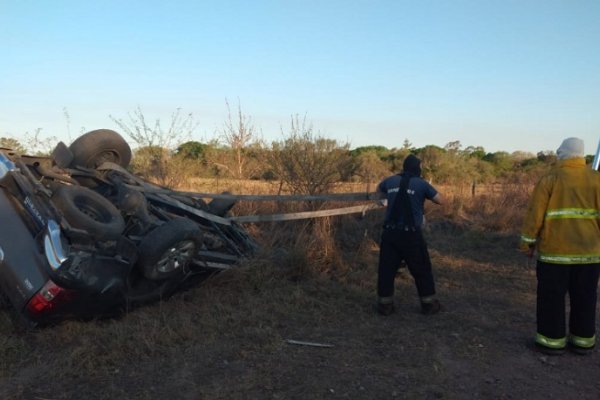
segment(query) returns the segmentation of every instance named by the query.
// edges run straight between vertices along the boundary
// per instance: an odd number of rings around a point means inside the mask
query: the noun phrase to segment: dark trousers
[[[600,264],[567,265],[551,264],[538,261],[536,270],[537,278],[537,333],[552,339],[558,339],[566,337],[565,298],[568,292],[570,301],[569,330],[570,334],[584,338],[592,338],[595,334],[595,323],[598,281],[600,273]]]
[[[391,297],[394,293],[394,280],[398,269],[404,261],[415,281],[417,291],[420,297],[425,297],[435,295],[435,287],[431,263],[425,240],[420,230],[412,231],[405,231],[401,229],[384,229],[381,239],[378,272],[378,296],[381,298]]]

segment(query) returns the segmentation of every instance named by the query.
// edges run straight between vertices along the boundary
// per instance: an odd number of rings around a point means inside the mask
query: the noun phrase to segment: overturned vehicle
[[[116,131],[101,129],[85,133],[68,147],[60,141],[50,157],[37,157],[18,154],[10,149],[0,148],[0,291],[27,324],[35,325],[75,317],[92,317],[163,299],[190,283],[196,277],[237,264],[256,250],[256,244],[242,227],[224,218],[235,202],[224,199],[215,199],[209,202],[191,194],[172,191],[149,182],[131,173],[126,169],[131,159],[131,148]]]

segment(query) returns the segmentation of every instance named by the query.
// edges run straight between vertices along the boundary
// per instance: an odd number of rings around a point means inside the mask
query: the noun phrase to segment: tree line
[[[535,154],[519,151],[511,153],[502,151],[490,152],[479,146],[463,147],[459,140],[440,146],[432,145],[416,148],[406,138],[401,147],[364,146],[351,149],[350,145],[321,135],[305,117],[292,116],[288,130],[282,129],[282,139],[267,144],[259,137],[251,119],[238,108],[233,115],[227,103],[229,113],[218,138],[205,142],[190,140],[196,125],[191,114],[184,115],[178,110],[172,115],[168,125],[163,127],[160,120],[149,122],[139,108],[126,119],[113,119],[124,135],[134,142],[134,156],[131,167],[134,172],[165,186],[175,187],[192,177],[266,180],[279,182],[281,189],[294,193],[316,194],[326,192],[339,182],[377,182],[384,177],[401,171],[404,158],[411,153],[423,160],[423,177],[436,184],[467,185],[498,183],[533,183],[557,160],[553,152],[542,151]],[[32,149],[15,139],[1,137],[0,146],[8,147],[24,153]],[[588,156],[589,163],[593,156]]]

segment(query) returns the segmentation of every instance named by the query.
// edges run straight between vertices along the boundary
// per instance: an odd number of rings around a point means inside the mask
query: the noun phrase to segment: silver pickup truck
[[[257,250],[256,244],[243,228],[225,217],[234,204],[232,200],[218,199],[207,202],[192,193],[178,192],[152,184],[132,174],[126,169],[131,158],[131,149],[119,133],[106,129],[100,129],[83,134],[68,147],[60,141],[50,157],[36,157],[18,154],[10,149],[0,148],[0,292],[26,324],[34,326],[68,318],[92,317],[163,299],[203,275],[234,266]]]

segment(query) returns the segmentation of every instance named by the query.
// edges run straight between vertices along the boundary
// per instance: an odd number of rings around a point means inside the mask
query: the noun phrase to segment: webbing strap
[[[415,224],[410,201],[407,191],[412,177],[410,174],[402,174],[400,185],[390,212],[389,222],[393,224],[399,223],[398,222],[400,215],[402,215],[402,221],[405,227],[414,228]]]
[[[365,213],[370,210],[383,207],[378,203],[373,204],[322,210],[282,214],[261,215],[232,216],[227,219],[241,223],[260,222],[269,222],[295,220],[341,215],[355,213]]]

